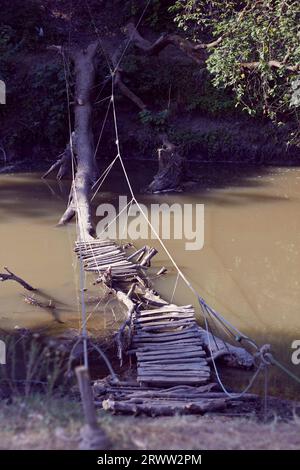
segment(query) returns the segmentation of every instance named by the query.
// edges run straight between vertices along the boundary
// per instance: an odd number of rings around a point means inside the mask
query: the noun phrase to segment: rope
[[[173,291],[172,294],[170,301],[172,304],[173,302],[173,301],[175,294],[178,284],[179,278],[179,274],[178,272],[175,280]]]
[[[99,185],[95,192],[94,193],[91,199],[91,201],[93,201],[103,184],[110,172],[113,167],[115,162],[118,158],[118,155],[108,166],[97,180],[92,187],[92,189],[93,189],[95,185],[99,183]]]
[[[300,378],[290,371],[286,366],[281,363],[276,359],[275,359],[273,355],[269,353],[267,356],[271,364],[275,365],[276,366],[284,372],[291,378],[296,382],[300,384]]]
[[[185,283],[198,299],[204,318],[208,341],[209,350],[217,379],[222,389],[227,396],[231,398],[235,398],[242,397],[252,386],[262,369],[262,365],[259,366],[253,375],[247,387],[239,394],[233,394],[228,391],[224,385],[219,374],[218,369],[213,356],[210,337],[209,325],[207,319],[207,314],[216,318],[228,328],[235,332],[235,337],[239,342],[243,340],[248,342],[257,349],[259,348],[254,341],[246,336],[242,333],[228,321],[206,303],[189,281],[179,267],[156,230],[150,221],[136,198],[121,155],[118,126],[116,109],[114,95],[114,72],[112,75],[112,97],[111,97],[114,121],[116,144],[118,156],[120,161],[127,184],[133,200],[137,206],[153,232],[168,256],[173,265],[177,271],[178,278],[181,277]]]

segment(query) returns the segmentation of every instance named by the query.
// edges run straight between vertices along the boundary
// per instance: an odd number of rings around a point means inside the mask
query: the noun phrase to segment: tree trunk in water
[[[162,135],[163,146],[158,151],[159,169],[152,182],[148,187],[146,191],[151,193],[178,190],[180,189],[180,185],[185,173],[185,162],[183,157],[179,153],[177,146],[170,142],[166,135]]]
[[[73,59],[75,67],[76,86],[75,93],[75,135],[76,145],[73,144],[71,150],[73,154],[76,146],[77,164],[77,169],[75,178],[72,185],[70,202],[58,225],[63,225],[68,223],[77,213],[80,238],[84,240],[91,238],[91,234],[93,230],[91,214],[90,199],[90,192],[92,184],[96,176],[96,165],[94,155],[94,138],[92,128],[92,108],[90,100],[91,92],[95,82],[95,71],[94,60],[98,45],[98,41],[91,44],[85,49],[78,51],[73,54]]]

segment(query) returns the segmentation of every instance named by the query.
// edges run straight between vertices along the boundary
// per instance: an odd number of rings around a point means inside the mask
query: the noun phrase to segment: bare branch
[[[152,43],[141,36],[133,23],[129,23],[126,28],[126,32],[135,45],[149,55],[157,55],[165,48],[170,45],[172,45],[178,48],[193,60],[199,64],[203,64],[205,62],[206,58],[205,50],[215,47],[220,44],[223,38],[221,37],[210,43],[193,43],[175,34],[164,34],[153,43]]]
[[[36,289],[34,288],[26,282],[21,278],[16,275],[12,272],[6,267],[4,267],[4,268],[8,274],[4,273],[0,273],[0,281],[5,282],[3,281],[10,280],[14,281],[20,284],[27,290],[31,291],[35,291]]]
[[[134,103],[139,109],[144,110],[147,108],[146,104],[133,92],[128,88],[122,80],[121,70],[117,70],[115,74],[115,83],[119,88],[122,94]]]

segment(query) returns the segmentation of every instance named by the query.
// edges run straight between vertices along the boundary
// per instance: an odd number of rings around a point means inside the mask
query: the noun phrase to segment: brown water
[[[182,240],[170,240],[165,243],[180,267],[201,295],[237,327],[261,343],[271,343],[278,359],[300,376],[300,366],[293,366],[291,362],[291,342],[300,338],[300,220],[299,215],[300,199],[300,169],[292,168],[255,169],[249,168],[220,168],[213,170],[208,166],[201,170],[203,175],[202,180],[191,192],[168,195],[138,196],[146,205],[155,202],[203,203],[205,207],[205,247],[199,251],[186,251]],[[58,331],[79,326],[78,269],[72,250],[75,237],[75,225],[60,229],[54,227],[64,208],[68,192],[66,184],[59,186],[56,181],[42,182],[36,174],[0,175],[0,264],[9,268],[43,291],[46,297],[54,300],[64,324],[57,324],[48,312],[25,303],[20,286],[11,282],[0,283],[0,324],[2,329],[12,329],[16,327],[43,327]],[[102,334],[115,329],[122,315],[115,304],[106,300],[106,306],[95,303],[88,304],[89,330]],[[176,273],[163,250],[159,247],[159,255],[155,258],[154,267],[169,266],[169,275],[155,284],[161,294],[170,299],[176,277]],[[273,370],[270,390],[289,396],[300,397],[299,388],[290,379]],[[101,195],[95,203],[111,201],[117,203],[117,194],[111,192],[112,180],[118,193],[125,194],[125,184],[120,175],[116,172],[107,182]],[[197,304],[191,292],[179,281],[175,294],[175,302]],[[99,294],[91,285],[91,280],[86,278],[87,298],[95,297]],[[137,189],[144,178],[144,173],[130,172]],[[242,382],[246,375],[239,372],[234,374],[234,381]],[[156,247],[158,242],[149,241]]]

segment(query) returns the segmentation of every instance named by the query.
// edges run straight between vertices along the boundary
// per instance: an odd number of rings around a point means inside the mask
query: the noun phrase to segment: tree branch
[[[293,65],[287,65],[283,62],[282,62],[275,60],[271,60],[267,62],[267,63],[270,68],[284,68],[292,72],[296,72],[296,71],[300,70],[300,64]],[[254,62],[241,62],[240,65],[243,68],[245,68],[249,70],[253,70],[257,69],[260,65],[261,63],[257,61],[252,61]]]
[[[26,282],[21,278],[16,275],[12,272],[6,267],[4,267],[4,268],[8,274],[4,273],[0,273],[0,281],[4,282],[4,281],[8,280],[12,280],[20,284],[27,290],[31,291],[35,291],[36,289],[34,288]]]
[[[128,88],[122,80],[122,73],[121,69],[118,69],[115,74],[115,83],[119,88],[122,94],[134,103],[139,109],[144,110],[147,108],[146,104],[133,92]]]
[[[223,37],[220,37],[216,40],[210,43],[193,43],[175,34],[164,34],[153,43],[152,43],[141,36],[133,23],[129,23],[126,27],[125,31],[135,45],[149,55],[157,55],[165,48],[170,45],[172,45],[178,48],[193,60],[199,64],[204,64],[206,58],[205,50],[215,47],[222,42]]]

